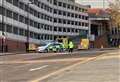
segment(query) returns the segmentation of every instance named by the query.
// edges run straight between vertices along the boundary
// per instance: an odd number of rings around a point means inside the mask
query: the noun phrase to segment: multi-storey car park
[[[19,50],[25,50],[25,44],[29,39],[29,43],[39,44],[45,41],[50,40],[55,40],[56,38],[69,37],[78,35],[81,33],[87,34],[88,32],[88,13],[86,12],[88,8],[88,6],[84,6],[74,2],[76,1],[74,0],[0,0],[0,33],[1,31],[0,40],[0,45],[4,44],[7,48],[10,51],[18,49]],[[6,40],[5,41],[3,40],[2,39],[2,38]]]

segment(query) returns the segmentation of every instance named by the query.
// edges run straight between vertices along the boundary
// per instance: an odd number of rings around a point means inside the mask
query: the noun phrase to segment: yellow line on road
[[[34,80],[28,81],[31,82],[39,82],[50,77],[61,73],[65,71],[73,68],[81,64],[82,64],[95,60],[103,57],[107,55],[108,55],[107,57],[111,58],[110,57],[114,58],[114,57],[118,58],[116,56],[112,56],[109,57],[109,55],[109,53],[105,54],[102,54],[98,56],[85,59],[86,60],[81,61],[70,66],[64,68],[51,73],[40,78]],[[118,53],[117,52],[117,54],[118,54]]]
[[[28,82],[39,82],[45,79],[50,77],[61,73],[65,71],[73,68],[81,64],[88,63],[86,62],[92,61],[98,58],[98,57],[102,57],[101,56],[106,54],[101,54],[101,55],[94,57],[88,58],[84,60],[74,64],[70,66],[68,66],[64,68],[51,73],[40,78],[30,81]]]

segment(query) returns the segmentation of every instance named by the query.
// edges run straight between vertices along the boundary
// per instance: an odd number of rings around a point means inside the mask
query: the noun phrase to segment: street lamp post
[[[26,48],[26,52],[29,52],[29,36],[30,38],[29,26],[30,22],[29,24],[30,20],[29,22],[29,14],[30,10],[29,5],[34,3],[32,2],[28,2],[27,4],[28,8],[27,15],[28,20],[27,27],[27,35]]]
[[[4,0],[2,0],[2,40],[1,44],[2,42],[1,48],[2,46],[2,52],[3,54],[5,50],[4,49],[5,39],[4,26],[4,8],[3,10],[4,6]]]

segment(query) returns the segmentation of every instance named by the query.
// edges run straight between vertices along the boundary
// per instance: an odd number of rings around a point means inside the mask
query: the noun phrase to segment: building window
[[[70,28],[69,29],[68,27],[67,32],[70,32]]]
[[[60,26],[58,29],[59,32],[62,32],[62,30]]]
[[[71,9],[74,10],[74,6],[71,6]]]
[[[62,20],[60,19],[57,21],[60,23],[62,23]]]
[[[64,16],[66,16],[66,12],[64,10],[63,15]]]
[[[17,27],[13,27],[13,33],[16,34],[20,34],[18,32],[18,28]]]
[[[54,27],[54,31],[57,31],[57,27]]]
[[[71,17],[74,17],[74,13],[73,14],[72,12]]]
[[[63,20],[63,24],[66,24],[66,20]]]
[[[6,10],[6,16],[12,18],[12,11],[8,10]]]
[[[33,32],[30,32],[30,37],[33,38],[34,37]]]
[[[63,3],[63,7],[66,8],[66,3]]]
[[[54,14],[57,14],[57,9],[54,9]]]
[[[19,3],[19,7],[24,10],[24,5],[25,7],[24,3],[20,2]]]
[[[12,25],[6,25],[6,30],[7,32],[12,33]]]
[[[19,6],[19,0],[13,0],[13,4],[13,5],[18,6]],[[11,1],[12,1],[12,0],[11,0]]]
[[[58,14],[61,15],[62,15],[62,11],[59,10]]]
[[[7,2],[12,3],[12,0],[6,0]]]
[[[19,29],[19,35],[23,35],[22,36],[24,35],[24,30],[23,29]]]
[[[57,23],[57,18],[54,18],[54,22]]]
[[[70,17],[70,13],[68,12],[67,16]]]
[[[21,15],[19,15],[19,21],[24,23],[24,21],[25,21],[23,16]]]
[[[62,6],[62,2],[58,2],[58,5],[61,6]]]
[[[5,15],[5,8],[4,8],[0,6],[0,14]]]
[[[57,0],[54,0],[54,5],[57,5]]]
[[[0,29],[1,31],[5,31],[5,24],[2,25],[2,23],[0,23]]]
[[[18,20],[18,14],[17,13],[13,13],[13,19]]]
[[[68,3],[67,8],[70,9],[70,5]]]
[[[63,28],[63,32],[66,32],[66,28]]]

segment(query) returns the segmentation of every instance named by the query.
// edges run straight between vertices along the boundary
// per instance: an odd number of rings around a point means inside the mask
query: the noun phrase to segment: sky
[[[109,2],[112,0],[77,0],[75,1],[81,4],[90,5],[91,5],[92,8],[108,8],[109,6]],[[104,2],[104,6],[103,4]]]

